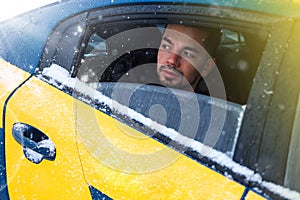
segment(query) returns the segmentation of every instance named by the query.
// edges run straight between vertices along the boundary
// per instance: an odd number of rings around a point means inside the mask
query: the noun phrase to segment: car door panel
[[[181,199],[207,199],[240,199],[244,193],[245,187],[186,156],[145,135],[134,129],[107,115],[80,102],[76,102],[76,124],[78,125],[79,149],[85,175],[87,182],[111,198],[116,199],[124,198],[127,199],[147,199],[150,197],[156,199],[166,199],[170,198]]]
[[[5,126],[6,154],[10,156],[6,156],[7,175],[9,195],[11,199],[17,199],[21,198],[30,199],[87,199],[91,198],[88,187],[83,176],[75,139],[76,135],[74,124],[73,98],[59,90],[42,81],[38,77],[33,77],[18,89],[9,101],[7,107]],[[13,125],[20,122],[28,124],[38,129],[50,138],[56,148],[56,156],[54,161],[42,160],[38,165],[25,158],[23,147],[14,138],[12,134]]]
[[[5,104],[7,100],[16,88],[24,82],[30,75],[31,74],[27,73],[19,68],[9,63],[4,60],[0,59],[0,92],[1,90],[0,99],[0,113],[1,111],[0,118],[1,122],[0,129],[0,167],[1,179],[0,186],[1,188],[0,193],[1,199],[8,199],[7,184],[6,170],[5,165],[6,165],[5,158],[5,142],[4,129],[5,127],[3,123],[3,120],[5,116]]]

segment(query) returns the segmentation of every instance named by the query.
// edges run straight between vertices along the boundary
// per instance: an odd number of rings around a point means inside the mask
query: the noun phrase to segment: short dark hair
[[[215,57],[215,53],[217,48],[220,43],[222,34],[221,29],[217,28],[208,27],[191,25],[187,24],[185,25],[179,24],[175,24],[175,23],[172,25],[180,25],[188,27],[191,27],[197,29],[201,32],[205,32],[209,34],[208,35],[207,37],[203,42],[204,46],[203,46],[207,52],[211,57]],[[167,27],[169,24],[166,25],[166,26]]]
[[[200,28],[202,30],[207,32],[208,34],[207,38],[204,41],[204,47],[209,54],[209,55],[213,57],[215,56],[215,52],[220,43],[222,34],[220,29],[216,28],[204,27],[197,27]]]

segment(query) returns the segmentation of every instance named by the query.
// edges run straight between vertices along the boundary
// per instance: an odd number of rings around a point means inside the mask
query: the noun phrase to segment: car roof
[[[66,0],[60,2],[66,2],[74,5],[74,11],[78,9],[88,9],[94,7],[113,5],[124,4],[149,3],[183,3],[200,4],[204,4],[210,6],[222,6],[240,9],[244,9],[249,10],[277,15],[294,18],[300,18],[300,0],[225,0],[227,1],[221,0],[100,0],[102,1],[96,0]],[[79,2],[80,6],[77,6]]]
[[[196,4],[200,4],[210,6],[219,6],[239,9],[243,9],[251,11],[259,12],[292,18],[296,18],[300,19],[300,0],[225,0],[164,0],[61,0],[54,3],[44,6],[44,9],[54,9],[57,11],[58,6],[63,10],[62,14],[67,17],[73,14],[85,11],[91,9],[101,7],[117,5],[128,4],[157,3],[170,3],[175,4],[179,3]]]
[[[56,2],[28,12],[9,20],[0,23],[1,28],[0,33],[0,40],[6,42],[6,44],[2,43],[0,47],[0,57],[17,66],[21,67],[29,72],[33,72],[37,66],[41,55],[48,37],[53,29],[62,21],[73,15],[84,12],[88,10],[104,7],[108,7],[116,5],[132,5],[150,3],[166,3],[175,4],[179,3],[192,4],[200,4],[206,6],[223,6],[238,9],[242,9],[287,17],[300,19],[300,0],[247,0],[162,0],[84,0],[61,0]],[[32,38],[33,27],[38,32],[38,37]],[[35,24],[32,26],[24,26],[28,23]],[[20,34],[18,35],[12,35],[11,33]],[[23,32],[19,33],[21,29]]]

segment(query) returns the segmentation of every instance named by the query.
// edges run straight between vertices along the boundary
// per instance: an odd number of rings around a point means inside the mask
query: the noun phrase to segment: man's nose
[[[177,53],[171,52],[169,52],[167,63],[170,65],[177,67],[179,66],[181,57]]]

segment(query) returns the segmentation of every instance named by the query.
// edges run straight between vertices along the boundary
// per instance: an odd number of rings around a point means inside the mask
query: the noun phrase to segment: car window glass
[[[241,33],[232,31],[231,30],[223,29],[222,32],[223,32],[222,39],[221,43],[224,44],[240,44],[245,45],[245,39],[243,35]]]
[[[161,32],[158,26],[146,27],[142,27],[140,24],[135,26],[131,25],[127,27],[122,26],[118,27],[111,27],[105,28],[101,27],[93,33],[91,35],[87,42],[81,61],[80,66],[77,71],[77,77],[81,80],[88,83],[95,82],[112,82],[121,81],[126,82],[149,83],[153,82],[155,78],[155,67],[157,52],[161,39]]]
[[[93,56],[97,56],[102,54],[106,54],[107,52],[107,48],[105,39],[98,35],[98,34],[95,33],[91,35],[87,44],[87,46],[84,53],[84,58],[85,58]]]

